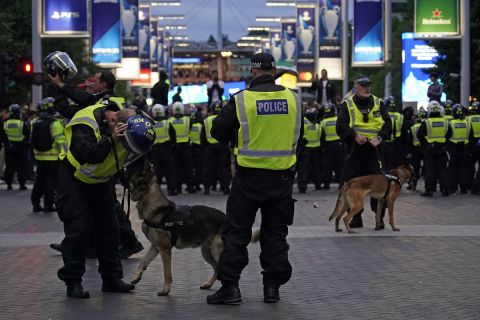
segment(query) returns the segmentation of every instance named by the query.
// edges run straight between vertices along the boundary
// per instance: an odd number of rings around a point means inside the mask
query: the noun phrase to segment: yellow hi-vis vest
[[[340,138],[338,135],[336,130],[337,116],[334,117],[326,118],[322,120],[320,124],[322,128],[322,129],[325,133],[325,141],[328,141],[327,142],[340,140]]]
[[[240,124],[237,136],[238,145],[235,149],[238,164],[243,167],[276,170],[285,170],[293,166],[296,162],[296,150],[301,128],[302,107],[300,99],[297,94],[286,88],[282,91],[270,92],[258,92],[246,90],[239,93],[235,96],[237,118]]]
[[[189,136],[191,144],[200,145],[201,143],[200,135],[202,128],[202,124],[200,123],[194,123],[190,129]]]
[[[398,112],[389,112],[390,117],[392,121],[392,129],[393,127],[392,135],[392,139],[390,140],[395,140],[395,139],[400,137],[402,132],[401,131],[403,124],[404,118],[402,114]]]
[[[50,125],[50,132],[53,139],[52,148],[46,151],[41,151],[33,148],[35,159],[41,161],[58,161],[61,153],[67,153],[67,145],[64,133],[63,121],[59,119],[53,119]],[[39,121],[39,119],[32,120],[32,127],[31,135],[34,135],[34,125],[35,121]]]
[[[307,126],[307,130],[305,136],[305,137],[307,141],[306,147],[309,148],[313,148],[320,147],[321,129],[320,125],[317,123],[312,122],[312,123]]]
[[[190,118],[186,116],[182,116],[184,117],[178,119],[173,117],[169,119],[171,126],[172,124],[174,128],[176,133],[176,142],[179,143],[185,143],[189,142],[190,120]]]
[[[156,134],[156,138],[154,144],[154,145],[157,144],[164,143],[168,141],[170,141],[169,130],[169,124],[168,120],[164,120],[158,121],[155,123],[154,130]]]
[[[449,122],[454,119],[453,115],[444,115],[444,118]]]
[[[427,132],[426,139],[428,143],[446,143],[446,136],[448,129],[448,121],[441,117],[436,117],[434,118],[429,118],[425,120],[427,128]]]
[[[209,144],[215,144],[219,143],[219,141],[212,137],[211,132],[213,121],[217,116],[218,115],[211,115],[204,120],[204,124],[206,136],[206,138]]]
[[[109,96],[108,99],[109,100],[115,102],[119,108],[120,109],[124,109],[125,107],[125,99],[122,97],[113,96]],[[96,104],[100,104],[104,99],[103,96],[102,98],[98,100]]]
[[[9,119],[4,122],[3,127],[9,141],[12,142],[19,142],[23,141],[25,137],[23,134],[23,126],[24,124],[22,120],[18,119]]]
[[[410,130],[411,130],[413,140],[412,142],[413,146],[418,147],[421,145],[419,140],[417,136],[418,130],[421,124],[422,123],[415,123],[415,124],[411,126]]]
[[[65,129],[65,137],[67,141],[68,150],[66,155],[61,156],[61,160],[65,157],[76,170],[74,176],[79,180],[87,184],[96,184],[108,182],[113,176],[117,174],[117,166],[114,154],[112,149],[104,161],[98,164],[92,164],[88,163],[80,164],[71,152],[70,148],[72,139],[72,127],[79,124],[86,125],[92,128],[98,141],[102,138],[99,126],[94,115],[94,111],[105,106],[97,104],[80,110],[78,111],[67,125]],[[118,167],[122,168],[128,154],[128,151],[123,147],[121,143],[116,143],[115,146],[118,157]]]
[[[459,143],[463,143],[467,145],[470,132],[470,128],[466,119],[454,119],[449,122],[452,131],[452,135],[449,140],[450,141],[456,144]]]
[[[350,119],[350,127],[355,130],[356,134],[360,134],[370,139],[372,139],[376,137],[383,126],[385,121],[383,119],[380,112],[380,102],[381,100],[377,97],[373,96],[374,100],[374,106],[368,115],[368,121],[364,123],[363,115],[355,104],[353,100],[353,96],[352,96],[345,100],[348,108]]]
[[[469,127],[473,130],[473,134],[474,138],[480,138],[480,115],[471,115],[467,117],[467,122],[469,123]]]

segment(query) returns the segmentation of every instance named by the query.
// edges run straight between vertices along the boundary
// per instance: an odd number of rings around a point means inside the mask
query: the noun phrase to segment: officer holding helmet
[[[33,149],[36,162],[36,177],[31,196],[31,200],[33,207],[33,212],[41,212],[39,211],[49,212],[56,211],[53,205],[57,181],[59,165],[59,156],[61,152],[66,153],[67,147],[64,132],[64,126],[62,121],[55,118],[54,99],[51,97],[47,97],[40,102],[38,107],[39,117],[33,120],[31,126],[31,144]],[[40,204],[40,200],[43,195],[44,207],[42,208]]]
[[[75,298],[89,298],[89,292],[84,289],[81,283],[85,268],[85,250],[91,223],[95,236],[99,267],[103,282],[102,292],[127,292],[133,290],[135,286],[122,282],[123,275],[119,252],[119,228],[115,208],[115,195],[112,191],[111,180],[125,164],[128,156],[135,158],[148,152],[155,141],[155,132],[151,120],[140,115],[135,116],[135,111],[128,109],[119,110],[117,103],[105,99],[101,104],[96,104],[78,111],[64,129],[68,148],[67,153],[61,157],[56,206],[59,216],[64,225],[65,238],[63,239],[61,247],[64,265],[58,272],[58,277],[67,284],[67,296]]]
[[[27,122],[22,120],[21,109],[18,104],[13,104],[9,106],[9,118],[3,122],[3,124],[0,128],[0,141],[5,148],[5,166],[4,179],[7,185],[7,190],[12,190],[12,184],[15,172],[17,173],[19,185],[19,190],[28,190],[25,184],[27,179],[27,156],[29,148],[28,142],[30,135],[30,128]]]
[[[468,151],[468,143],[470,132],[470,128],[465,118],[463,105],[457,103],[453,106],[452,111],[453,119],[448,122],[452,133],[451,137],[447,140],[447,149],[450,156],[450,161],[448,169],[448,177],[449,193],[456,193],[459,186],[462,194],[467,193],[468,173],[469,156]]]

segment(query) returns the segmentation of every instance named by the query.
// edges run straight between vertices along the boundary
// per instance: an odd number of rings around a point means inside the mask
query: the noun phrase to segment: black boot
[[[235,285],[222,285],[222,287],[212,294],[207,296],[207,304],[213,304],[218,305],[216,304],[235,305],[242,303],[239,287]]]
[[[135,286],[132,284],[128,284],[123,281],[120,279],[113,279],[109,280],[104,280],[102,284],[102,291],[105,292],[123,292],[121,293],[129,292],[135,289]]]
[[[19,186],[19,190],[24,191],[22,190],[27,190],[28,188],[24,185],[26,184],[22,184]]]
[[[276,303],[280,300],[279,293],[279,286],[275,285],[264,285],[264,302],[267,303]]]
[[[85,290],[84,289],[80,282],[76,282],[72,283],[67,283],[67,296],[73,298],[85,299],[90,297],[89,292]]]
[[[39,205],[33,205],[33,212],[35,213],[42,212],[44,209]]]
[[[362,218],[361,213],[354,216],[349,224],[350,228],[363,228],[363,222]]]

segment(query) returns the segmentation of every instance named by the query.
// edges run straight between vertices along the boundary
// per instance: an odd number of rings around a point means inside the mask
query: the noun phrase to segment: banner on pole
[[[139,46],[140,68],[140,77],[136,80],[132,81],[132,86],[150,86],[150,74],[151,70],[150,57],[150,6],[146,5],[140,4],[138,13],[139,27]]]
[[[354,0],[354,20],[353,41],[352,66],[379,66],[384,64],[384,46],[383,23],[383,13],[382,0]]]
[[[138,47],[138,0],[121,0],[121,11],[122,33],[122,58],[138,58],[139,54]]]
[[[315,70],[316,46],[316,36],[317,32],[316,23],[316,4],[297,4],[297,48],[297,69],[299,80],[299,86],[309,86],[313,79]]]
[[[414,27],[415,37],[430,38],[457,36],[460,34],[459,21],[459,5],[458,0],[444,0],[440,1],[436,0],[415,0],[415,12]]]
[[[281,49],[282,51],[281,58],[276,65],[276,66],[284,69],[296,70],[295,66],[296,52],[297,45],[296,36],[296,19],[287,19],[281,21]]]
[[[43,0],[42,23],[42,37],[89,37],[88,26],[88,6],[86,0]]]
[[[342,29],[341,0],[319,0],[319,46],[318,55],[317,74],[320,74],[320,70],[326,69],[328,73],[328,78],[337,80],[343,79],[342,70],[342,58],[341,41]]]
[[[120,5],[119,0],[92,0],[92,51],[93,55],[92,58],[93,62],[103,67],[118,67],[121,62],[121,34],[120,11]]]
[[[150,66],[151,72],[158,72],[158,20],[151,17],[150,22]]]
[[[158,62],[157,60],[158,66],[158,70],[161,71],[165,70],[164,55],[164,47],[165,43],[164,39],[165,35],[165,31],[164,28],[159,25],[157,25],[157,52]]]

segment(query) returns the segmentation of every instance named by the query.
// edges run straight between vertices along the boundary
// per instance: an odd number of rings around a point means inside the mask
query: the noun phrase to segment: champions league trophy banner
[[[297,47],[297,70],[299,77],[299,85],[302,86],[309,85],[313,78],[315,63],[315,52],[316,18],[316,9],[314,4],[297,4],[297,22],[296,37],[298,46]]]
[[[159,26],[157,26],[157,54],[158,62],[157,60],[158,66],[158,71],[165,70],[164,55],[164,43],[165,31],[163,27]]]
[[[138,43],[138,0],[121,0],[121,12],[122,34],[122,58],[138,58],[139,54]]]
[[[341,40],[341,0],[319,0],[319,50],[318,49],[319,62],[317,65],[317,74],[320,74],[320,69],[326,69],[330,79],[342,79],[342,63]]]
[[[140,3],[138,12],[139,28],[139,46],[140,68],[140,78],[132,82],[132,86],[150,86],[150,74],[151,70],[150,61],[150,6],[141,4]]]
[[[150,22],[150,61],[151,67],[150,65],[151,72],[158,72],[158,42],[157,44],[158,39],[157,34],[158,36],[158,24],[157,20],[151,17]]]
[[[120,5],[119,0],[92,0],[92,34],[91,39],[93,56],[92,57],[93,62],[103,67],[117,67],[120,65],[122,56],[121,53],[121,34],[120,11]]]
[[[282,35],[281,39],[282,55],[281,63],[285,64],[286,67],[294,68],[294,63],[296,56],[295,52],[296,52],[296,20],[282,20],[281,24],[282,26]]]
[[[279,29],[271,29],[270,32],[270,46],[271,54],[276,62],[280,61],[282,56],[281,39],[281,30]]]

